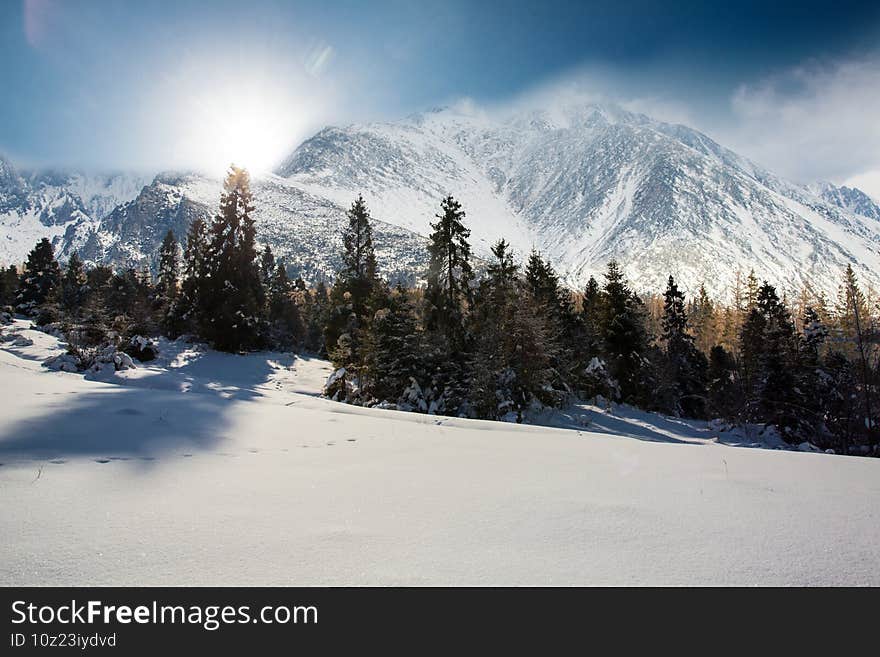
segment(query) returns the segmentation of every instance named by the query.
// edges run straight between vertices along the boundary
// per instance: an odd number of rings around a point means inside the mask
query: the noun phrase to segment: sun
[[[175,99],[174,114],[176,118],[173,142],[178,161],[191,162],[206,173],[221,174],[232,164],[246,168],[254,173],[271,172],[307,134],[315,108],[314,103],[308,106],[303,103],[303,97],[310,97],[305,93],[300,94],[292,84],[275,81],[254,80],[252,76],[229,76],[215,77],[212,84],[202,84],[186,90],[184,97]]]
[[[224,170],[232,163],[258,173],[271,171],[287,153],[295,136],[302,127],[293,107],[288,107],[280,100],[269,98],[262,94],[258,96],[235,97],[216,95],[198,102],[195,114],[199,119],[192,126],[192,138],[198,159],[207,168],[213,171]]]
[[[306,137],[326,124],[339,106],[336,81],[306,71],[297,57],[279,58],[274,51],[222,52],[209,49],[190,52],[164,67],[155,84],[150,84],[140,108],[143,123],[162,135],[162,143],[150,145],[163,153],[163,159],[179,169],[189,169],[212,175],[223,175],[232,163],[256,173],[271,172]]]
[[[216,154],[209,158],[221,167],[233,163],[255,172],[265,172],[271,170],[286,153],[284,147],[290,138],[287,132],[293,128],[286,122],[262,108],[235,109],[220,121],[216,128]]]

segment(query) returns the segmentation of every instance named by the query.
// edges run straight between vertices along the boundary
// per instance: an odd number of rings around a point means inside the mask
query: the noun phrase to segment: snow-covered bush
[[[156,341],[140,335],[136,335],[131,337],[124,350],[129,355],[142,362],[146,362],[154,360],[159,354],[159,347]]]
[[[60,340],[66,340],[67,338],[65,327],[59,322],[55,322],[44,325],[40,325],[34,324],[34,329],[47,334]]]
[[[414,377],[410,377],[410,383],[404,391],[397,404],[398,410],[409,411],[427,412],[429,403],[421,387]]]
[[[101,372],[112,368],[113,372],[136,368],[131,356],[124,352],[117,350],[115,345],[110,344],[83,350],[79,350],[75,353],[70,352],[47,359],[42,365],[50,369],[70,372],[87,370],[91,372]]]
[[[74,372],[79,372],[79,361],[75,355],[68,353],[64,353],[56,356],[51,357],[44,361],[43,366],[54,371]]]
[[[354,397],[356,389],[352,382],[349,380],[348,373],[345,367],[341,367],[334,371],[328,378],[324,386],[324,395],[335,401],[349,401]]]
[[[34,323],[39,326],[49,325],[59,321],[61,318],[61,312],[55,304],[44,304],[37,310],[34,316]]]
[[[588,364],[583,373],[583,379],[585,392],[587,397],[594,397],[601,396],[613,400],[620,400],[620,388],[618,383],[609,373],[606,365],[604,361],[597,357],[593,357]]]

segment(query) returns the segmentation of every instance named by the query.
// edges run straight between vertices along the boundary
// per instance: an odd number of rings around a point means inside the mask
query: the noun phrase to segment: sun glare
[[[298,121],[295,110],[264,96],[235,101],[219,98],[205,99],[197,102],[198,110],[193,114],[199,117],[198,122],[192,126],[193,147],[198,151],[198,160],[213,171],[223,170],[232,163],[245,167],[255,172],[269,171],[285,156],[298,132],[302,129],[302,122]]]
[[[280,72],[257,74],[258,66],[247,70],[233,70],[215,66],[216,73],[209,78],[194,79],[189,70],[178,72],[170,86],[179,91],[172,106],[163,108],[173,119],[176,134],[174,141],[177,161],[189,163],[209,173],[222,173],[233,163],[255,172],[270,172],[299,142],[313,126],[316,113],[323,111],[320,90],[309,85],[308,81]]]

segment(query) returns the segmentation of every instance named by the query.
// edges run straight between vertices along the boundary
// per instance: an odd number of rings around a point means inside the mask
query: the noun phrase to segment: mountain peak
[[[880,204],[867,194],[858,188],[845,186],[838,186],[826,181],[818,181],[807,186],[808,190],[823,200],[847,211],[861,216],[880,221]]]
[[[322,130],[294,151],[277,173],[292,185],[340,204],[362,192],[375,218],[427,235],[440,198],[453,193],[466,207],[476,251],[485,255],[490,244],[503,236],[522,254],[535,247],[543,252],[572,285],[580,286],[590,275],[601,274],[609,260],[617,258],[636,287],[646,291],[661,289],[670,273],[690,292],[705,284],[711,293],[725,295],[739,270],[752,268],[784,289],[796,291],[808,281],[816,289],[835,290],[839,271],[849,262],[860,263],[859,274],[878,282],[880,232],[874,223],[862,221],[851,203],[815,195],[765,170],[686,125],[665,123],[611,102],[576,99],[542,103],[535,99],[504,110],[484,109],[470,103],[435,108],[400,121]]]

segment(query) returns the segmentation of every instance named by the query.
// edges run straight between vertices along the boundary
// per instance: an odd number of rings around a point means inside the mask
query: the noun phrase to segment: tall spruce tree
[[[363,363],[363,346],[369,326],[373,296],[379,286],[370,219],[370,214],[362,195],[358,197],[347,212],[348,224],[342,234],[343,249],[342,258],[343,263],[330,294],[330,316],[325,332],[326,347],[336,366],[346,368],[348,374],[356,376]],[[344,342],[340,349],[339,341],[344,335]]]
[[[169,229],[164,238],[159,251],[159,263],[156,290],[156,306],[160,325],[170,336],[175,337],[183,330],[184,324],[181,320],[180,295],[180,249],[173,231]]]
[[[747,417],[751,420],[774,425],[779,429],[784,439],[789,442],[800,442],[809,431],[804,413],[807,408],[802,393],[795,384],[800,367],[798,338],[789,311],[779,298],[774,287],[765,281],[758,290],[754,304],[748,314],[742,330],[741,345]]]
[[[47,301],[59,284],[61,279],[61,270],[55,258],[52,246],[47,238],[42,238],[28,255],[24,270],[20,279],[17,300],[18,305],[26,310],[33,309]]]
[[[472,297],[471,282],[473,274],[470,262],[471,250],[469,242],[470,230],[465,227],[463,221],[465,214],[460,205],[451,195],[441,202],[441,213],[436,215],[438,221],[431,224],[432,232],[429,237],[429,263],[425,296],[428,303],[428,328],[440,332],[448,341],[450,349],[454,351],[463,351],[465,347],[465,336],[463,316],[466,306]]]
[[[17,269],[13,264],[0,271],[0,305],[11,305],[15,303],[16,298],[19,285],[19,275]]]
[[[710,351],[707,373],[707,410],[710,417],[721,418],[731,421],[738,417],[741,409],[741,394],[736,378],[736,365],[733,355],[721,345],[715,345]]]
[[[269,282],[268,296],[269,344],[275,348],[290,349],[298,347],[303,341],[305,337],[305,326],[300,309],[295,300],[294,287],[287,275],[286,268],[279,262]]]
[[[872,369],[869,363],[867,337],[870,332],[871,315],[865,296],[860,287],[851,265],[847,264],[839,290],[837,314],[842,336],[844,340],[842,348],[849,357],[857,362],[864,413],[864,426],[866,430],[866,438],[869,443],[880,444],[880,428],[874,414],[875,410],[872,395]]]
[[[468,240],[470,232],[463,223],[465,214],[460,205],[451,195],[441,202],[441,213],[436,215],[437,221],[431,224],[428,248],[429,262],[424,300],[424,311],[426,331],[426,366],[433,374],[430,386],[426,394],[433,399],[432,410],[439,413],[454,414],[465,412],[462,406],[465,402],[469,385],[469,367],[471,343],[466,324],[468,310],[473,300],[472,280],[474,275],[470,264],[471,250]]]
[[[270,286],[272,280],[276,273],[276,260],[270,246],[266,244],[260,254],[260,275],[262,283],[267,290]]]
[[[166,234],[160,247],[157,281],[157,294],[161,297],[170,301],[177,296],[180,276],[180,265],[179,246],[173,231],[169,229]]]
[[[492,246],[493,259],[487,269],[487,276],[478,287],[470,318],[475,339],[469,397],[476,416],[493,419],[510,417],[521,423],[525,412],[535,400],[552,406],[560,401],[550,389],[556,375],[550,360],[553,356],[550,345],[552,341],[549,327],[552,321],[541,304],[533,297],[533,289],[546,282],[536,280],[531,284],[520,280],[508,244],[503,239]],[[540,267],[545,275],[548,271],[535,259],[532,269]]]
[[[180,330],[195,331],[199,329],[203,304],[201,298],[206,279],[207,227],[203,219],[196,217],[191,223],[188,229],[185,243],[183,261],[183,276],[180,295],[175,306],[174,320]]]
[[[603,312],[603,299],[600,287],[596,279],[591,275],[583,292],[580,323],[583,331],[580,347],[582,354],[580,360],[589,363],[592,358],[599,355],[601,348],[601,324]]]
[[[580,360],[576,355],[581,329],[571,296],[570,291],[562,285],[553,267],[538,252],[533,250],[526,266],[525,279],[531,294],[531,298],[539,313],[546,319],[545,330],[548,342],[546,346],[553,368],[557,374],[556,387],[563,389],[576,378],[576,372],[586,365],[585,358],[587,354],[580,353]]]
[[[688,417],[703,417],[705,413],[705,397],[706,391],[705,380],[707,364],[705,357],[697,349],[689,329],[683,293],[679,289],[671,275],[664,296],[664,302],[662,322],[662,337],[665,359],[660,396],[667,410]]]
[[[234,352],[258,346],[262,324],[265,293],[260,277],[255,241],[254,209],[247,170],[233,166],[226,177],[220,203],[220,210],[211,224],[205,258],[205,277],[200,291],[201,321],[203,333],[219,350]]]
[[[655,377],[647,357],[650,341],[645,326],[644,307],[642,302],[630,289],[616,261],[610,261],[607,268],[603,293],[603,313],[601,324],[604,352],[609,364],[610,373],[618,385],[622,400],[632,404],[647,403],[655,382]]]
[[[414,305],[407,291],[399,285],[394,291],[381,293],[383,301],[371,321],[364,347],[365,355],[365,368],[364,383],[368,395],[380,401],[395,403],[401,401],[406,390],[415,382],[420,390],[421,386],[418,380],[423,377],[421,334],[417,325]]]
[[[68,260],[60,286],[61,291],[60,298],[62,308],[70,317],[76,318],[84,302],[87,290],[86,285],[86,275],[83,264],[77,253],[73,252]]]

